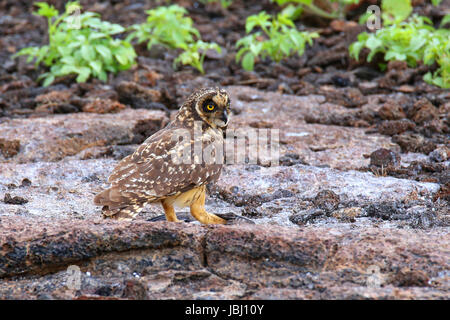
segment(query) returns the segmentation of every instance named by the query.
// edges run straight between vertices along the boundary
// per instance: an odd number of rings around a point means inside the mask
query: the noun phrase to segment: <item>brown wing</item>
[[[128,156],[121,161],[108,179],[114,189],[118,189],[121,194],[126,194],[129,198],[140,199],[144,200],[153,198],[157,199],[166,197],[177,193],[186,191],[194,187],[216,180],[220,174],[221,165],[185,164],[177,164],[173,158],[174,153],[181,155],[183,148],[193,145],[193,141],[178,141],[173,139],[173,130],[162,130],[145,141],[132,155]]]

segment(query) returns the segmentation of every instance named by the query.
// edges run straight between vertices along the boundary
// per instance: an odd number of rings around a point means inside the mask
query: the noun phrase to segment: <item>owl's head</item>
[[[230,112],[230,99],[228,94],[225,90],[217,88],[203,88],[193,93],[190,98],[194,110],[201,119],[213,128],[226,128],[229,120]]]

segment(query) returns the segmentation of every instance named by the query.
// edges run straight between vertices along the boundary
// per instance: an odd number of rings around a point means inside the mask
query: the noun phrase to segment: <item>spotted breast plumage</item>
[[[223,224],[227,221],[216,215],[207,212],[204,207],[207,184],[215,182],[220,177],[223,161],[220,155],[223,150],[223,131],[227,127],[230,111],[230,98],[225,90],[217,88],[204,88],[192,93],[182,105],[174,119],[163,129],[150,136],[134,153],[121,160],[108,179],[112,186],[99,194],[94,198],[94,203],[103,207],[102,212],[105,217],[121,220],[134,218],[143,208],[148,203],[161,202],[168,221],[179,221],[175,213],[174,206],[179,207],[189,206],[192,216],[199,221],[206,224],[215,223]]]

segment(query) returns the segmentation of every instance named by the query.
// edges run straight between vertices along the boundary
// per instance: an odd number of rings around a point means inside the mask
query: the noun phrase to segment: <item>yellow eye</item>
[[[211,104],[208,104],[206,107],[207,110],[210,111],[214,110],[215,106]]]

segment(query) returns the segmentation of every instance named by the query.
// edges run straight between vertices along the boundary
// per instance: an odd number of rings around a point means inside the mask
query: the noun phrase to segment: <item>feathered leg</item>
[[[204,188],[201,194],[190,206],[190,211],[193,217],[203,224],[225,224],[228,222],[227,221],[213,214],[207,212],[204,207],[205,201],[206,193]]]
[[[167,221],[176,222],[180,222],[177,217],[173,206],[166,200],[162,200],[161,203],[165,212],[165,214]]]

